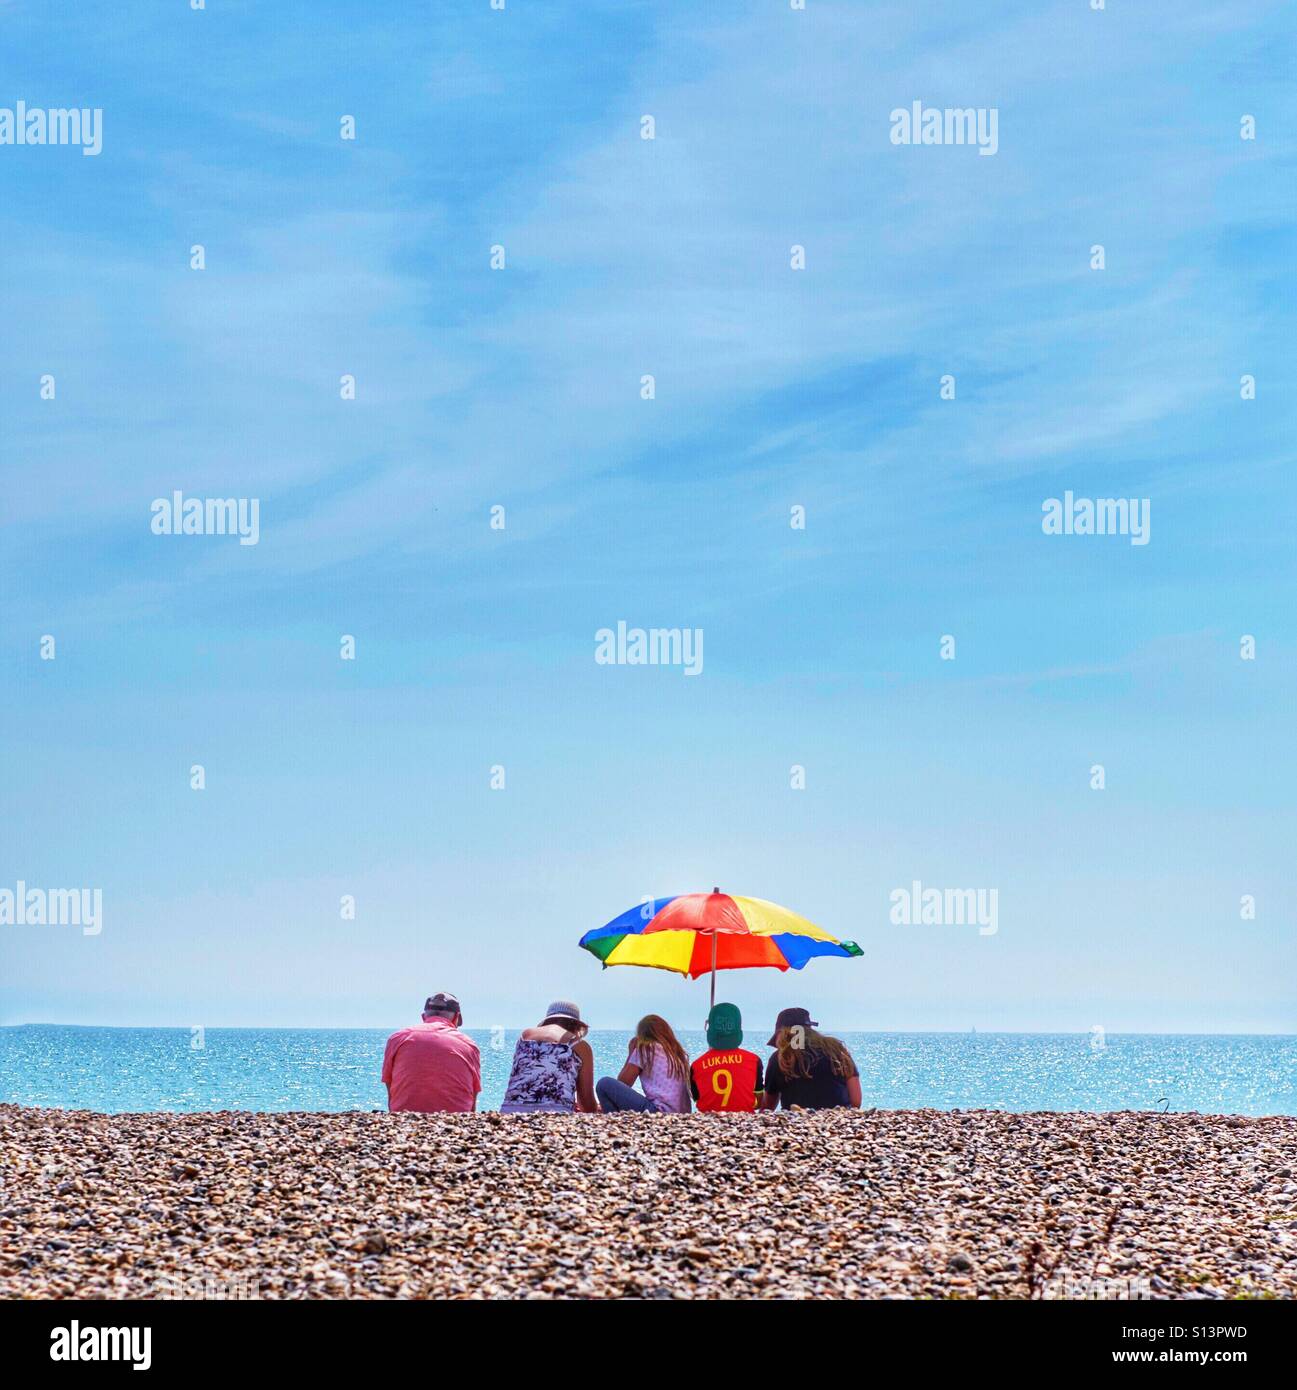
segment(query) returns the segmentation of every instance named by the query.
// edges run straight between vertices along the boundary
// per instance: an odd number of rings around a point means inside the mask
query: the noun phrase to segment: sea
[[[1297,1036],[1247,1035],[861,1033],[841,1033],[861,1073],[864,1105],[888,1109],[995,1109],[1015,1112],[1140,1110],[1252,1115],[1297,1114]],[[27,1025],[0,1028],[0,1101],[32,1106],[111,1112],[203,1112],[229,1110],[342,1112],[386,1109],[386,1094],[379,1077],[387,1032],[355,1029],[127,1028]],[[483,1090],[478,1108],[496,1109],[502,1101],[517,1031],[469,1029],[481,1049]],[[599,1074],[616,1074],[625,1061],[630,1033],[594,1030],[589,1036]],[[707,1048],[702,1033],[682,1032],[679,1039],[694,1057]],[[765,1057],[764,1039],[752,1035],[746,1043]]]

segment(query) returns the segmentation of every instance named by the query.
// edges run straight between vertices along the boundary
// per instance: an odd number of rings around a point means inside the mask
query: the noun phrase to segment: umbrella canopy
[[[663,969],[695,978],[716,970],[767,967],[783,970],[800,969],[814,956],[858,957],[864,953],[855,942],[839,941],[814,924],[784,907],[758,898],[733,896],[718,891],[674,896],[630,908],[604,927],[585,933],[579,944],[607,965],[634,965]]]

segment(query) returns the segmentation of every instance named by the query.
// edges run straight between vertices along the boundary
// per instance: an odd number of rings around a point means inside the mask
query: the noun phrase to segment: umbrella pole
[[[717,936],[713,929],[712,936],[711,967],[710,1006],[714,1009],[715,1001],[716,969],[717,951]],[[712,893],[717,894],[720,890],[715,886]]]

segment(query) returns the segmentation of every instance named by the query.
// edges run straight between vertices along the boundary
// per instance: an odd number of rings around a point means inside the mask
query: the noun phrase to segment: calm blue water
[[[1297,1036],[1109,1035],[1102,1050],[1092,1047],[1089,1035],[843,1033],[861,1071],[865,1104],[888,1108],[998,1108],[1016,1111],[1150,1109],[1250,1114],[1297,1114]],[[210,1029],[198,1040],[186,1029],[118,1029],[34,1025],[0,1029],[0,1100],[29,1105],[107,1111],[208,1111],[221,1109],[335,1111],[386,1107],[379,1076],[386,1032],[365,1030]],[[470,1031],[483,1051],[483,1109],[501,1103],[516,1034]],[[596,1032],[590,1035],[600,1072],[616,1073],[625,1059],[629,1033]],[[706,1048],[701,1033],[679,1034],[692,1057]]]

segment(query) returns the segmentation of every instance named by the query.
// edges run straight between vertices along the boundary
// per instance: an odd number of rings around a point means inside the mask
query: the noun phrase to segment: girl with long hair
[[[769,1045],[775,1048],[766,1069],[762,1107],[766,1109],[800,1107],[806,1109],[844,1107],[859,1108],[862,1103],[862,1090],[858,1069],[849,1050],[839,1039],[819,1033],[817,1024],[805,1009],[792,1008],[780,1011]]]
[[[688,1056],[668,1022],[658,1015],[648,1015],[640,1020],[628,1048],[627,1060],[617,1077],[602,1077],[596,1086],[596,1093],[604,1112],[627,1110],[657,1113],[687,1113],[691,1108]],[[637,1079],[643,1094],[633,1088]]]

